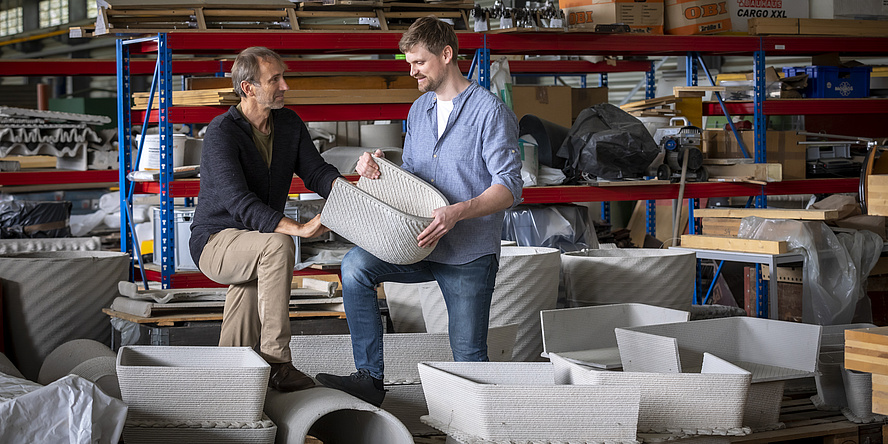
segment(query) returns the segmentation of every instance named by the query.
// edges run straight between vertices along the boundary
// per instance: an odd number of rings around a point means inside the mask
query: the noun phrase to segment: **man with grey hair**
[[[303,224],[284,216],[283,212],[293,175],[298,175],[309,189],[325,197],[329,195],[334,180],[340,176],[336,168],[324,161],[313,144],[305,124],[296,113],[284,107],[284,93],[289,89],[284,77],[286,65],[275,52],[263,47],[252,47],[240,52],[232,67],[232,82],[241,102],[213,120],[208,126],[201,153],[201,179],[198,201],[191,227],[190,251],[194,261],[205,275],[217,283],[228,285],[219,346],[258,346],[259,353],[272,367],[268,386],[281,391],[301,390],[315,385],[312,379],[293,367],[290,347],[289,298],[295,260],[295,244],[291,236],[315,237],[329,230],[320,224],[319,216]]]

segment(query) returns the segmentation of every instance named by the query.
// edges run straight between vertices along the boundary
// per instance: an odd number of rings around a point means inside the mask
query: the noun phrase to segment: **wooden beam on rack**
[[[776,163],[755,163],[751,164],[723,165],[706,165],[705,167],[709,172],[711,178],[726,177],[749,177],[756,181],[769,182],[778,182],[782,181],[782,164]]]
[[[734,251],[763,254],[782,254],[788,252],[787,241],[773,241],[753,239],[745,239],[728,237],[697,235],[681,235],[681,246],[688,248],[714,250]]]
[[[771,219],[815,220],[826,221],[834,220],[838,219],[838,210],[830,209],[787,209],[765,208],[709,208],[695,210],[695,217],[712,218],[742,218],[752,216]]]

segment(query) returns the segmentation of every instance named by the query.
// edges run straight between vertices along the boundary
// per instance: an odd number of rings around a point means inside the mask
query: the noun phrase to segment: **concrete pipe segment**
[[[372,444],[376,443],[399,444],[412,444],[414,440],[410,432],[398,419],[388,412],[343,392],[323,387],[315,388],[289,393],[283,393],[271,390],[267,394],[265,405],[265,413],[278,427],[276,442],[280,444],[303,444],[308,434],[324,442],[339,442],[355,444]]]
[[[96,384],[107,394],[118,399],[121,398],[116,368],[116,354],[107,346],[97,341],[86,339],[80,339],[67,342],[54,349],[46,358],[41,367],[37,380],[39,384],[47,385],[69,374],[75,374]]]

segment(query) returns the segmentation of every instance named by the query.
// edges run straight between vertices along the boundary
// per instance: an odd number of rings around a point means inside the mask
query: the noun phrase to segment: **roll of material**
[[[120,399],[120,392],[116,369],[116,354],[107,346],[99,342],[88,339],[79,339],[64,343],[51,352],[43,362],[37,380],[40,384],[47,385],[69,374],[75,374],[96,384],[108,395]]]

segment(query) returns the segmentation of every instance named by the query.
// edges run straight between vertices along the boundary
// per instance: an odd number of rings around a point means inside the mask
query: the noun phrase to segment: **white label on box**
[[[728,0],[728,9],[731,16],[733,31],[747,32],[748,28],[748,19],[753,18],[808,18],[809,10],[809,2],[805,1],[779,0]]]
[[[549,28],[563,28],[563,23],[562,19],[558,18],[556,19],[551,19]],[[888,0],[884,0],[887,1],[888,1]]]
[[[505,18],[505,17],[500,20],[500,29],[507,29],[512,28],[514,27],[512,18]]]
[[[474,22],[474,31],[477,32],[483,32],[488,30],[488,28],[487,21],[482,19],[476,19]]]

